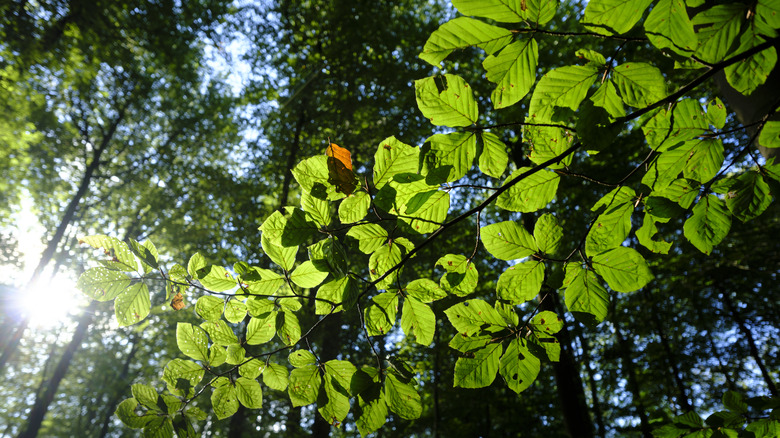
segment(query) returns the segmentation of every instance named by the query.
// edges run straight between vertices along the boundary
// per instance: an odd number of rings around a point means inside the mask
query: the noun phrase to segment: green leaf
[[[534,238],[539,252],[549,255],[553,255],[558,252],[563,236],[563,228],[560,226],[557,218],[551,214],[542,214],[537,220],[534,229]]]
[[[624,247],[618,247],[599,254],[592,257],[592,262],[594,270],[605,279],[608,285],[614,290],[620,292],[631,292],[639,289],[645,286],[653,277],[647,264],[643,257],[635,249]]]
[[[357,371],[356,367],[351,362],[343,360],[329,360],[322,365],[326,376],[336,382],[348,393],[349,393],[353,376]]]
[[[419,165],[419,155],[420,149],[406,144],[391,136],[381,142],[374,157],[373,183],[378,191],[396,175],[404,173],[417,173]]]
[[[290,275],[290,280],[298,286],[302,288],[313,288],[322,283],[329,274],[327,271],[322,271],[310,261],[305,261],[296,268]]]
[[[740,62],[727,66],[724,71],[729,84],[738,92],[744,95],[749,95],[765,82],[771,72],[772,72],[777,60],[777,53],[775,47],[770,47]],[[761,44],[765,41],[765,33],[768,29],[761,29],[756,26],[755,20],[740,37],[740,44],[735,54],[741,53]]]
[[[346,249],[339,241],[337,237],[330,235],[329,237],[318,242],[308,247],[309,258],[321,271],[328,271],[336,275],[345,275],[348,270]]]
[[[555,196],[560,179],[559,175],[553,172],[541,170],[534,173],[524,178],[498,197],[497,206],[505,210],[528,213],[533,212],[545,207]],[[515,180],[525,173],[531,170],[529,167],[521,167],[512,173],[505,181],[504,185]]]
[[[116,297],[114,304],[116,318],[120,327],[132,325],[139,322],[148,316],[151,308],[151,304],[148,286],[144,283],[135,283],[126,289]]]
[[[706,183],[716,176],[722,165],[724,160],[724,150],[723,145],[720,139],[701,139],[690,152],[683,171],[685,177],[702,183]]]
[[[780,5],[778,5],[777,0],[759,0],[756,5],[755,10],[757,19],[766,23],[767,26],[776,29],[780,29]]]
[[[316,223],[309,220],[309,215],[303,210],[291,207],[284,207],[284,213],[277,210],[266,219],[260,228],[265,238],[271,243],[278,246],[287,247],[296,247],[309,241],[315,237],[318,233],[318,227]],[[327,214],[329,218],[329,212],[321,214]]]
[[[662,50],[667,48],[682,56],[690,56],[697,48],[698,40],[692,23],[687,14],[686,6],[683,0],[660,0],[653,8],[644,23],[646,34],[653,45]]]
[[[659,191],[665,188],[678,178],[683,171],[693,150],[696,146],[696,142],[691,141],[671,148],[663,152],[654,159],[646,173],[642,179],[642,183],[655,191]]]
[[[702,198],[694,207],[692,211],[692,215],[687,219],[684,225],[684,235],[694,246],[702,252],[709,255],[714,247],[727,235],[731,225],[731,215],[728,210],[724,201],[720,200],[717,196],[711,194]]]
[[[313,196],[307,192],[303,192],[301,195],[301,208],[307,213],[307,218],[311,218],[315,224],[320,226],[320,227],[329,225],[332,220],[331,207],[328,201]],[[303,235],[310,236],[310,227],[303,230],[299,230],[301,233],[301,238]]]
[[[383,245],[372,254],[369,260],[369,271],[372,281],[376,280],[386,273],[400,262],[402,258],[401,248],[393,242]],[[400,270],[396,270],[380,281],[376,285],[377,289],[387,289],[393,286]]]
[[[499,366],[499,370],[507,385],[514,392],[519,393],[528,388],[536,379],[540,370],[540,360],[529,351],[525,340],[521,339],[512,339],[500,359]]]
[[[327,156],[323,154],[306,159],[300,162],[293,168],[292,173],[294,177],[300,186],[302,191],[309,193],[316,198],[329,200],[331,201],[343,198],[345,195],[336,191],[336,186],[329,182],[329,173],[327,161]]]
[[[363,219],[367,214],[370,207],[371,199],[369,195],[364,191],[359,191],[349,195],[343,200],[339,206],[338,212],[340,221],[344,224],[354,223]]]
[[[590,98],[595,106],[603,108],[611,117],[616,118],[625,116],[625,109],[622,101],[617,93],[617,89],[612,81],[605,81]]]
[[[227,349],[218,345],[213,344],[209,349],[208,365],[212,367],[216,367],[226,362],[227,358]]]
[[[214,385],[214,389],[211,396],[211,402],[214,412],[218,419],[228,418],[236,413],[239,407],[239,403],[235,386],[225,377],[219,377]]]
[[[739,34],[745,15],[745,5],[737,3],[716,5],[698,14],[693,18],[692,23],[696,29],[699,45],[694,55],[706,62],[715,63],[724,59],[731,52]]]
[[[313,353],[307,350],[301,350],[296,350],[290,353],[288,357],[290,364],[297,368],[305,367],[311,365],[317,365],[317,360]]]
[[[237,365],[243,362],[246,358],[246,350],[239,345],[231,345],[227,347],[225,362],[231,365]]]
[[[349,412],[350,405],[349,402],[349,396],[345,389],[334,380],[330,375],[326,374],[324,379],[323,390],[320,394],[317,404],[319,405],[318,411],[323,418],[332,425],[337,426],[345,419]]]
[[[667,254],[672,245],[671,242],[652,240],[652,238],[658,231],[652,216],[651,214],[645,214],[642,225],[636,232],[636,236],[640,244],[655,253]]]
[[[202,268],[206,267],[207,263],[205,259],[201,254],[197,252],[191,256],[189,260],[187,270],[190,276],[197,279],[197,272]]]
[[[528,159],[537,164],[542,164],[553,158],[557,157],[570,147],[571,143],[574,138],[570,131],[561,128],[527,125],[523,127],[523,135],[525,139],[529,144]],[[571,154],[556,164],[549,165],[548,169],[558,169],[570,165],[572,160]]]
[[[477,336],[468,336],[458,332],[448,344],[453,349],[466,353],[483,348],[493,341],[493,336],[489,334]]]
[[[273,363],[269,363],[267,367],[264,368],[262,373],[263,379],[263,383],[270,388],[279,391],[284,391],[288,385],[288,375],[287,368],[281,365]]]
[[[476,288],[478,280],[478,272],[476,266],[472,262],[462,255],[448,254],[438,259],[436,266],[441,266],[445,269],[446,273],[440,280],[440,285],[443,290],[461,297],[471,294]]]
[[[401,327],[407,337],[414,336],[417,343],[428,347],[432,343],[435,331],[435,317],[434,313],[429,306],[411,297],[406,297],[403,304],[401,319]]]
[[[135,240],[136,239],[129,238],[127,242],[128,248],[141,260],[144,272],[146,273],[159,268],[158,259],[158,251],[154,244],[148,239],[142,244]]]
[[[452,182],[463,178],[471,167],[476,154],[476,134],[469,132],[455,132],[447,134],[435,134],[426,140],[430,147],[425,154],[423,161],[423,172],[429,175],[436,174],[436,183]],[[427,182],[431,184],[430,177]]]
[[[289,377],[288,392],[293,407],[305,406],[314,403],[317,399],[322,381],[320,376],[319,369],[316,365],[309,365],[292,370]]]
[[[103,249],[106,255],[116,262],[115,266],[119,267],[122,271],[136,271],[138,267],[135,256],[126,243],[116,238],[105,235],[95,235],[91,236],[86,236],[79,238],[79,243],[85,243],[94,248]]]
[[[363,225],[352,226],[346,235],[358,240],[358,249],[365,254],[371,254],[384,244],[387,242],[388,237],[387,230],[376,224],[361,224]]]
[[[535,253],[537,249],[536,243],[533,237],[525,229],[520,223],[513,221],[506,221],[483,226],[480,230],[480,237],[485,248],[490,254],[499,259],[504,260],[509,260],[522,259]]]
[[[552,311],[541,311],[534,316],[529,323],[529,327],[533,330],[545,334],[552,335],[559,332],[563,327],[564,323],[562,319]]]
[[[723,396],[722,401],[724,406],[731,411],[737,413],[742,414],[746,413],[748,409],[748,405],[745,401],[745,397],[743,394],[732,391],[726,391]]]
[[[253,358],[246,362],[242,363],[239,367],[239,375],[246,378],[251,379],[256,379],[262,374],[265,364],[261,359]]]
[[[499,277],[496,288],[499,298],[513,304],[519,304],[531,300],[539,293],[544,277],[544,264],[538,261],[533,260],[511,266]]]
[[[286,271],[288,271],[292,269],[294,265],[298,247],[285,247],[274,244],[263,234],[261,237],[261,242],[262,248],[265,253],[273,262],[281,267]]]
[[[227,324],[224,320],[217,321],[206,321],[199,326],[206,331],[211,339],[212,343],[216,345],[226,346],[239,344],[238,339],[232,329]]]
[[[365,328],[369,336],[379,336],[387,334],[395,323],[398,307],[398,295],[393,292],[385,292],[372,297],[372,302],[364,311]]]
[[[172,419],[168,416],[164,417],[156,417],[149,421],[144,428],[143,434],[144,438],[173,438],[173,428]]]
[[[567,307],[576,319],[590,326],[594,326],[598,323],[602,322],[606,317],[608,312],[609,296],[606,290],[601,284],[596,275],[591,271],[584,269],[579,263],[567,263],[565,266],[565,279],[563,285],[565,288],[565,302]]]
[[[484,348],[468,355],[472,357],[460,357],[456,362],[454,372],[454,386],[465,388],[480,388],[489,386],[495,380],[499,367],[500,359],[503,351],[501,343],[494,343],[488,345]]]
[[[285,283],[284,278],[278,274],[270,270],[254,267],[251,273],[241,277],[242,283],[246,284],[246,287],[252,295],[274,295]],[[252,310],[251,303],[247,302],[250,307],[250,313]]]
[[[446,218],[449,207],[450,198],[448,193],[438,189],[438,184],[430,186],[421,175],[411,174],[395,175],[393,181],[382,191],[387,192],[394,189],[396,195],[391,208],[388,208],[387,201],[378,195],[376,199],[377,206],[399,216],[404,223],[408,224],[412,231],[422,234],[429,233],[439,228]]]
[[[415,81],[416,98],[418,106],[423,115],[434,125],[454,127],[469,126],[477,122],[478,116],[478,108],[470,87],[461,77],[455,75],[447,74],[442,76],[430,77]]]
[[[250,345],[258,345],[266,343],[272,339],[276,332],[277,311],[271,311],[266,313],[253,316],[247,325],[246,343]]]
[[[552,122],[555,107],[563,107],[576,110],[584,99],[590,86],[595,82],[599,71],[592,63],[585,66],[567,66],[554,69],[543,76],[537,85],[531,98],[528,115],[532,122],[539,123]]]
[[[239,377],[235,382],[236,392],[239,402],[246,407],[252,409],[258,409],[262,407],[262,389],[260,385],[256,380],[243,377]]]
[[[373,391],[366,391],[366,393],[358,395],[357,399],[358,401],[355,414],[356,420],[356,425],[360,434],[364,436],[376,431],[385,424],[388,412],[388,408],[385,399],[385,394],[381,391],[381,387],[377,385],[377,389]]]
[[[745,222],[758,216],[765,211],[772,202],[772,198],[769,187],[760,174],[754,170],[750,170],[741,174],[735,178],[731,178],[725,181],[728,191],[726,194],[726,204],[733,216],[744,222]]]
[[[662,110],[657,113],[643,128],[648,144],[659,152],[663,152],[701,135],[708,130],[707,116],[703,111],[700,104],[692,99],[684,99],[676,104],[673,111]]]
[[[169,391],[174,394],[182,396],[190,396],[194,394],[194,388],[203,378],[205,371],[200,365],[194,362],[177,358],[170,361],[164,368],[162,379],[167,385]]]
[[[539,25],[543,25],[549,22],[554,17],[558,4],[558,0],[526,0],[520,3],[521,7],[521,11],[523,14],[523,18]]]
[[[536,69],[538,58],[538,45],[534,38],[528,38],[521,41],[517,41],[503,48],[499,54],[488,56],[482,64],[487,73],[487,79],[497,85],[491,95],[494,108],[499,109],[511,106],[521,100],[530,90],[536,79]]]
[[[660,70],[654,66],[646,63],[635,62],[633,63],[626,63],[619,65],[613,69],[612,78],[624,102],[629,106],[637,107],[637,108],[650,105],[666,97],[666,86],[664,78]]]
[[[223,292],[234,288],[238,285],[235,280],[229,272],[223,267],[214,265],[201,268],[196,271],[196,277],[205,288],[215,292]]]
[[[631,218],[634,208],[633,204],[629,203],[625,203],[609,208],[597,217],[587,235],[585,248],[588,255],[596,254],[612,248],[619,247],[628,236],[631,229]]]
[[[277,334],[279,338],[285,345],[290,346],[294,345],[301,339],[301,331],[300,324],[297,317],[294,313],[285,311],[281,313],[282,321],[278,324]]]
[[[780,121],[768,121],[763,127],[759,136],[758,140],[760,145],[767,148],[780,148]]]
[[[215,321],[220,319],[226,302],[222,299],[215,296],[205,295],[198,299],[195,310],[200,317],[208,321]]]
[[[109,301],[114,299],[128,288],[131,284],[131,280],[127,275],[120,272],[101,267],[94,267],[84,272],[79,278],[76,285],[84,294],[97,301]]]
[[[587,3],[582,23],[588,30],[604,35],[623,34],[629,31],[641,18],[645,10],[650,4],[652,0],[592,0]]]
[[[320,287],[317,291],[316,297],[318,299],[315,304],[315,313],[319,315],[330,314],[333,305],[335,305],[334,313],[351,308],[355,303],[359,294],[357,282],[349,276],[344,276],[332,280]],[[327,300],[327,302],[319,300]]]
[[[444,311],[453,327],[460,333],[466,336],[471,336],[481,331],[485,331],[493,333],[503,330],[507,324],[495,309],[483,300],[477,299],[472,299],[456,304]]]
[[[422,412],[422,404],[420,396],[412,385],[405,383],[397,378],[394,373],[389,373],[385,380],[385,395],[387,404],[390,410],[397,414],[401,418],[408,420],[419,418]]]
[[[243,302],[235,298],[231,298],[227,303],[224,314],[225,314],[225,319],[230,322],[236,324],[240,323],[246,317],[247,313],[247,305]]]
[[[506,150],[506,145],[495,135],[484,131],[480,136],[482,140],[482,149],[479,153],[479,159],[478,164],[481,171],[488,175],[499,179],[503,174],[508,163],[508,156]]]
[[[142,405],[151,410],[159,411],[161,412],[158,402],[159,396],[156,390],[152,386],[144,384],[133,384],[131,387],[131,391],[134,398]]]
[[[403,289],[407,295],[423,303],[429,303],[443,298],[447,296],[447,293],[435,282],[429,279],[418,279],[411,282]]]
[[[578,58],[585,59],[589,61],[593,62],[600,66],[606,66],[606,58],[600,53],[596,51],[588,49],[579,49],[574,53]]]
[[[490,55],[505,46],[511,41],[512,35],[509,30],[487,24],[481,21],[466,17],[458,17],[445,23],[432,33],[419,56],[423,60],[435,66],[439,64],[454,50],[475,46],[482,48]]]
[[[727,111],[723,102],[717,97],[715,97],[714,100],[709,103],[707,107],[707,118],[710,124],[711,124],[717,129],[722,129],[725,125],[727,115]]]
[[[516,0],[453,0],[452,4],[462,15],[488,18],[499,22],[512,23],[522,22],[525,18],[522,11],[524,2]]]
[[[140,416],[136,414],[136,409],[138,405],[138,401],[134,398],[128,398],[119,403],[115,412],[118,418],[127,426],[134,429],[143,428],[151,420],[156,417],[156,415],[150,414],[145,414]]]

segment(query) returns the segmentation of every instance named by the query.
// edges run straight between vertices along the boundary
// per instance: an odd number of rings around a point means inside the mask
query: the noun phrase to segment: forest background
[[[140,427],[149,435],[242,436],[621,436],[777,436],[778,321],[777,166],[771,160],[778,141],[777,2],[632,1],[552,2],[363,2],[83,1],[5,2],[0,8],[0,169],[2,294],[0,298],[0,432],[5,436],[138,436]],[[419,159],[398,168],[396,151]],[[270,318],[274,326],[266,334],[255,322]],[[610,260],[629,264],[619,276]],[[330,141],[352,152],[349,161]],[[222,324],[213,332],[203,320]]]

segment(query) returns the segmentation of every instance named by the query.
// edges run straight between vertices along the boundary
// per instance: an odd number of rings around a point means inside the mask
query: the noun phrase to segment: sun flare
[[[26,289],[20,289],[17,301],[21,312],[30,316],[30,326],[45,328],[54,327],[68,320],[72,312],[76,310],[83,299],[83,295],[76,289],[75,284],[70,278],[55,277],[51,282]]]

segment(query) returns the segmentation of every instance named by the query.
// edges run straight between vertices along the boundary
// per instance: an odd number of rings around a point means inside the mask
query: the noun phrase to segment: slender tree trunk
[[[653,311],[651,313],[656,332],[660,339],[665,355],[665,359],[674,379],[677,390],[677,402],[683,412],[691,411],[692,407],[687,396],[684,382],[682,378],[680,369],[670,344],[668,337],[658,316],[657,312]]]
[[[563,329],[556,336],[561,346],[560,361],[553,362],[559,403],[563,412],[566,431],[569,436],[576,438],[586,438],[593,437],[593,427],[588,408],[579,369],[574,358],[570,334],[564,321]],[[541,309],[552,311],[559,315],[561,314],[558,308],[557,296],[553,291],[549,291],[546,299],[542,298]]]
[[[299,117],[296,125],[292,143],[289,150],[288,158],[285,170],[281,196],[280,197],[280,209],[287,205],[288,201],[290,187],[292,180],[292,170],[295,166],[300,148],[300,141],[304,125],[306,121],[306,108],[307,100],[304,98],[300,107],[299,108]]]
[[[731,298],[727,292],[720,290],[724,301],[739,329],[745,337],[747,341],[751,357],[754,359],[770,392],[773,397],[777,397],[778,393],[777,388],[762,359],[757,345],[750,329],[746,326],[745,322]]]
[[[582,351],[582,357],[585,363],[586,371],[588,375],[588,383],[592,396],[593,412],[597,426],[597,433],[599,437],[605,437],[606,433],[605,425],[603,421],[603,414],[600,405],[600,401],[595,377],[595,373],[591,365],[592,360],[590,354],[590,347],[587,339],[580,330],[577,335]]]
[[[32,276],[27,284],[33,286],[39,281],[44,269],[51,262],[56,250],[75,215],[78,205],[87,193],[94,174],[101,164],[100,158],[107,149],[119,125],[123,119],[129,104],[125,104],[120,110],[116,118],[112,123],[108,131],[97,148],[93,152],[92,160],[87,167],[76,192],[71,199],[55,232],[44,250]],[[0,376],[4,373],[7,362],[17,349],[30,320],[29,315],[25,315],[0,355]]]
[[[27,426],[17,438],[33,438],[37,436],[48,408],[53,400],[59,386],[66,373],[75,353],[80,347],[86,333],[88,327],[92,321],[93,315],[98,303],[97,301],[92,301],[80,318],[72,339],[66,348],[53,374],[41,396],[37,397],[28,418]]]
[[[118,389],[114,391],[114,392],[106,406],[105,414],[103,418],[101,429],[99,436],[101,438],[107,437],[111,420],[123,394],[123,392],[120,388],[126,384],[128,380],[130,366],[139,350],[140,342],[141,338],[138,334],[134,334],[131,339],[131,349],[125,359],[120,373],[117,379],[117,384],[113,387]]]
[[[647,412],[641,397],[641,393],[637,379],[632,358],[632,353],[630,344],[623,335],[616,321],[614,324],[616,334],[618,341],[623,367],[623,375],[628,379],[628,385],[633,397],[633,402],[637,415],[640,419],[640,428],[641,432],[645,438],[652,438],[652,433]]]

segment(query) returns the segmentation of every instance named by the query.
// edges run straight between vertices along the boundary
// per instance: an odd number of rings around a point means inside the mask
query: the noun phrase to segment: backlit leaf
[[[211,402],[214,412],[218,419],[222,419],[227,418],[236,413],[239,407],[239,403],[235,386],[225,377],[218,377],[218,383],[214,385],[214,389],[211,396]]]
[[[76,285],[84,294],[95,300],[102,301],[109,301],[114,299],[131,285],[131,279],[125,274],[118,271],[108,269],[104,267],[94,267],[84,272],[79,278]]]
[[[442,277],[440,281],[441,288],[445,291],[461,297],[471,294],[476,288],[478,280],[478,272],[474,263],[462,255],[448,254],[437,260],[436,265],[443,267],[446,272]]]
[[[499,140],[497,136],[491,133],[486,132],[481,134],[483,148],[479,156],[478,166],[483,173],[496,178],[500,178],[503,174],[508,163],[508,157],[505,144]]]
[[[652,0],[591,0],[587,4],[582,22],[588,30],[604,35],[623,34],[629,31],[641,18],[645,10],[650,4]]]
[[[512,338],[499,362],[500,367],[499,370],[507,385],[510,389],[517,393],[521,392],[528,388],[536,379],[540,370],[540,360],[529,351],[525,340]]]
[[[365,191],[358,191],[344,199],[339,206],[338,211],[340,221],[345,224],[358,222],[366,216],[370,207],[371,198]]]
[[[349,195],[353,192],[357,185],[357,179],[354,174],[352,165],[351,154],[349,150],[330,142],[326,150],[328,170],[328,182],[336,186],[336,191],[343,194]]]
[[[684,225],[684,232],[685,236],[697,249],[706,254],[710,254],[715,245],[719,244],[727,234],[731,226],[731,215],[726,206],[725,202],[721,200],[714,195],[710,194],[702,198],[694,207],[692,211],[692,215],[687,219]]]
[[[236,393],[237,397],[240,403],[246,407],[252,409],[258,409],[262,407],[262,389],[260,385],[256,380],[244,377],[240,377],[235,381]]]
[[[512,35],[509,30],[487,24],[481,21],[466,17],[458,17],[445,23],[430,35],[419,57],[425,61],[435,66],[445,59],[453,50],[476,46],[482,48],[489,54],[494,53],[510,42]]]
[[[414,336],[417,343],[426,346],[432,343],[435,330],[435,315],[429,306],[411,297],[407,297],[404,301],[401,319],[401,327],[407,337]]]
[[[563,228],[560,226],[557,218],[551,214],[542,214],[537,220],[534,227],[534,238],[539,252],[549,255],[553,255],[558,252],[563,236]]]
[[[509,267],[499,278],[496,289],[500,299],[507,301],[512,304],[519,304],[531,300],[539,293],[544,277],[544,264],[536,260],[532,260]]]
[[[499,109],[511,106],[521,100],[529,91],[536,79],[536,69],[538,57],[538,45],[534,38],[528,38],[521,41],[517,41],[503,48],[499,54],[488,56],[483,62],[483,67],[487,73],[487,79],[497,85],[491,95],[494,108]]]
[[[126,289],[116,297],[114,304],[117,321],[120,327],[131,325],[139,322],[148,316],[151,308],[151,304],[148,286],[144,283],[140,282],[132,285]]]
[[[686,6],[683,0],[661,0],[654,5],[644,24],[646,34],[653,45],[660,49],[669,49],[680,55],[688,56],[696,50],[698,41],[693,25],[687,14]]]
[[[459,332],[467,336],[471,336],[481,331],[496,332],[504,330],[506,323],[497,311],[485,301],[477,299],[472,299],[456,304],[444,311],[453,327]]]
[[[559,175],[553,172],[541,170],[525,177],[519,182],[515,184],[509,189],[498,197],[497,206],[506,210],[520,212],[533,212],[545,207],[555,196],[560,179]],[[521,167],[512,173],[505,181],[504,185],[514,180],[530,170],[528,167]]]
[[[397,414],[401,418],[408,420],[419,418],[422,412],[422,408],[421,397],[413,386],[398,379],[394,373],[391,373],[386,376],[384,389],[387,404],[390,410]]]
[[[423,115],[431,121],[434,125],[454,127],[469,126],[476,123],[478,116],[478,108],[470,87],[463,79],[456,75],[446,74],[441,76],[431,77],[415,81],[416,97],[418,106]],[[441,86],[442,92],[438,87]]]
[[[666,88],[665,79],[658,68],[650,64],[638,62],[624,63],[619,65],[613,69],[612,78],[624,102],[629,106],[638,107],[649,105],[666,97]]]
[[[594,270],[605,279],[608,285],[614,290],[620,292],[631,292],[639,289],[645,286],[653,277],[647,264],[643,257],[634,249],[620,246],[591,257]]]
[[[513,221],[505,221],[484,226],[480,229],[480,237],[484,246],[490,254],[499,259],[504,260],[510,260],[521,259],[535,253],[537,249],[535,240],[525,229],[520,223]]]
[[[609,298],[608,293],[599,280],[594,272],[584,269],[581,265],[574,263],[568,263],[566,266],[566,273],[563,285],[565,288],[565,302],[567,307],[576,319],[587,325],[592,326],[603,321],[606,317],[608,312]]]
[[[391,136],[381,142],[380,146],[374,156],[374,160],[373,181],[376,189],[379,190],[392,179],[395,175],[403,173],[417,173],[419,164],[419,148],[408,145]]]
[[[495,380],[499,367],[500,358],[503,351],[501,343],[494,343],[488,345],[482,349],[475,351],[467,357],[461,357],[456,361],[454,373],[454,386],[465,388],[480,388],[488,386]]]
[[[598,72],[596,67],[590,64],[585,66],[567,66],[554,69],[543,76],[537,85],[531,99],[529,109],[529,118],[532,122],[539,123],[552,122],[554,113],[555,107],[563,107],[576,110],[585,97],[590,86],[595,82]]]

